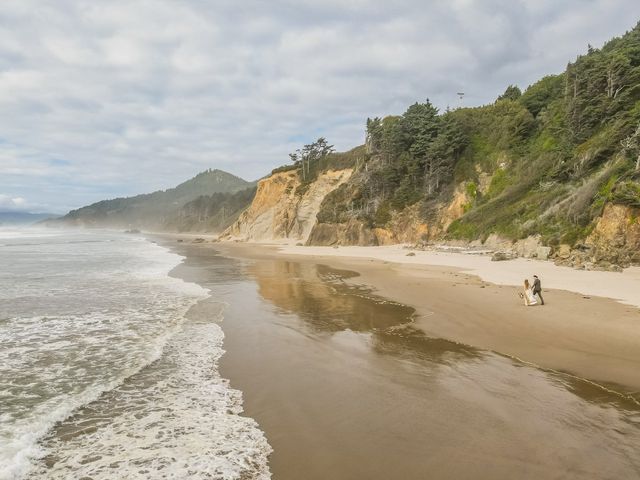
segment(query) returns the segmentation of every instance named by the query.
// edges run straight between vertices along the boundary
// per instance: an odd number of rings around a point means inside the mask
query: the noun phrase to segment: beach
[[[286,258],[309,263],[321,263],[358,272],[357,276],[349,280],[352,284],[368,286],[381,296],[412,307],[416,309],[415,326],[429,336],[446,339],[510,356],[541,367],[565,372],[606,385],[617,384],[616,388],[628,393],[640,391],[640,290],[640,268],[627,269],[624,273],[585,271],[556,266],[550,262],[521,259],[504,262],[491,262],[488,256],[414,251],[415,256],[407,256],[409,250],[399,247],[317,247],[248,245],[226,243],[215,247],[232,256],[256,258]],[[524,277],[530,278],[537,273],[543,281],[545,305],[526,308],[518,297]]]
[[[224,243],[191,244],[192,238],[165,237],[163,241],[186,260],[171,274],[204,287],[226,305],[221,326],[225,336],[220,371],[233,388],[243,392],[244,415],[256,420],[273,450],[268,464],[275,479],[504,478],[632,478],[640,469],[638,412],[640,407],[632,395],[638,389],[637,308],[613,300],[545,287],[545,307],[525,308],[517,296],[517,287],[494,284],[461,270],[460,266],[405,264],[364,254],[346,255],[345,250]],[[207,316],[206,301],[197,315]],[[545,283],[547,272],[537,269]]]

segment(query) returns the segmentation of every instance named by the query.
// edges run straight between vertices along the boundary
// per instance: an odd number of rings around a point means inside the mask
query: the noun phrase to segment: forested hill
[[[154,229],[161,230],[166,229],[166,225],[170,223],[176,228],[182,224],[178,217],[184,217],[183,209],[187,204],[205,196],[216,195],[218,200],[225,201],[229,199],[236,209],[247,205],[238,205],[233,202],[248,202],[243,196],[234,197],[234,193],[253,188],[254,184],[221,170],[208,170],[197,175],[193,178],[171,189],[125,198],[119,198],[101,201],[93,204],[70,212],[57,221],[63,223],[81,226],[123,228]],[[210,222],[208,227],[214,226]]]
[[[367,154],[349,181],[327,196],[318,215],[318,223],[310,239],[310,243],[378,243],[408,241],[500,239],[509,242],[534,236],[540,244],[558,249],[605,250],[605,245],[596,246],[601,218],[618,214],[617,241],[622,243],[609,260],[627,265],[633,255],[633,238],[640,197],[640,24],[632,30],[598,48],[590,47],[560,74],[546,76],[523,91],[512,85],[491,105],[440,112],[428,101],[411,105],[401,116],[367,119]]]

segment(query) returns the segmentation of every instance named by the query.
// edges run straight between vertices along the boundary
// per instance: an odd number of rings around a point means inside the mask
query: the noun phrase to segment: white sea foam
[[[148,478],[154,475],[141,473],[137,466],[144,464],[180,478],[184,472],[206,472],[219,478],[240,478],[233,472],[250,472],[257,478],[267,478],[266,458],[270,448],[254,421],[240,416],[241,395],[218,376],[216,363],[222,353],[222,332],[215,323],[184,325],[186,310],[207,296],[207,290],[167,275],[183,258],[138,237],[83,232],[46,238],[7,237],[6,243],[14,248],[0,249],[0,299],[8,308],[0,314],[0,443],[0,479],[20,479],[32,473],[37,478],[80,478],[80,472],[91,471],[93,478]],[[74,418],[87,418],[95,432],[66,440],[66,429],[75,430]],[[88,463],[86,455],[95,448],[101,449],[100,459]],[[183,436],[184,444],[176,443],[169,432],[193,432]],[[89,414],[99,407],[105,416],[95,419]]]
[[[62,231],[53,231],[53,230],[36,227],[0,227],[0,239],[16,239],[39,238],[43,238],[59,236],[65,233]]]
[[[106,363],[117,363],[113,353],[101,341],[91,337],[95,332],[86,329],[86,349],[79,350],[77,342],[61,341],[28,346],[7,348],[0,357],[4,361],[3,370],[18,372],[33,376],[35,380],[29,383],[16,384],[12,382],[2,382],[2,393],[0,399],[10,410],[2,413],[2,423],[0,427],[0,480],[20,478],[29,472],[35,461],[45,455],[47,451],[38,442],[59,422],[64,420],[77,409],[99,398],[101,394],[117,387],[127,378],[160,358],[165,343],[175,331],[175,326],[158,337],[152,343],[134,351],[126,358],[127,343],[122,343],[121,368],[107,372],[101,369],[96,372],[95,368],[102,355],[111,355]],[[32,348],[37,348],[41,353],[56,352],[60,358],[41,366],[35,374],[31,373],[33,353]],[[81,352],[92,352],[83,364],[77,365],[64,359],[66,351]],[[67,318],[53,326],[48,321],[49,334],[54,335],[74,320]],[[84,381],[75,385],[73,380],[79,377]],[[47,400],[41,398],[49,393]],[[73,353],[77,357],[83,355]]]
[[[125,478],[173,478],[266,479],[270,477],[266,460],[271,450],[263,434],[252,419],[240,416],[242,409],[241,392],[233,389],[219,376],[217,363],[224,352],[222,348],[223,332],[216,323],[187,323],[167,344],[161,358],[74,416],[48,438],[45,444],[50,453],[48,467],[44,461],[36,471],[37,478],[65,479],[71,476],[98,479]],[[71,431],[66,436],[61,430]]]

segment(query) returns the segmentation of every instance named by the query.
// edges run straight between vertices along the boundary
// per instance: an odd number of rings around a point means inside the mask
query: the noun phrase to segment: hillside
[[[232,199],[234,194],[242,190],[250,189],[254,184],[220,170],[208,170],[173,188],[135,196],[101,201],[70,212],[59,220],[60,223],[91,227],[132,228],[165,230],[171,227],[185,229],[194,224],[185,220],[186,216],[197,214],[197,207],[205,208],[208,201],[202,197],[210,198],[216,194],[215,201],[228,201],[235,205],[234,210],[242,209],[246,204],[238,205],[239,198]],[[209,222],[209,228],[217,227],[214,222]],[[205,211],[201,216],[209,216]]]
[[[234,193],[215,193],[211,195],[202,195],[187,203],[166,219],[162,226],[162,230],[181,232],[199,232],[204,233],[219,232],[230,226],[251,203],[256,193],[256,187],[250,187]]]
[[[512,85],[492,104],[474,108],[462,108],[441,113],[428,101],[412,105],[401,115],[366,120],[366,145],[339,167],[353,169],[349,179],[327,192],[317,211],[316,220],[307,243],[323,245],[451,242],[463,244],[485,245],[510,255],[545,256],[550,252],[561,262],[581,268],[618,268],[640,260],[640,24],[628,33],[580,56],[560,74],[546,76],[523,91]],[[301,183],[313,183],[314,169],[293,153],[294,169]],[[241,217],[235,232],[251,232],[258,220],[264,228],[264,219]],[[290,225],[296,222],[295,207],[282,214]],[[250,209],[257,212],[265,210],[258,195]],[[317,172],[331,169],[317,160]],[[262,233],[262,237],[283,237],[276,232]]]

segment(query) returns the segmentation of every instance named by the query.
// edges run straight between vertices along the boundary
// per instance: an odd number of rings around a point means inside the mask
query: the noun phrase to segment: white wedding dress
[[[536,305],[537,304],[537,300],[534,294],[533,293],[532,289],[526,289],[525,292],[525,305],[530,306]]]

